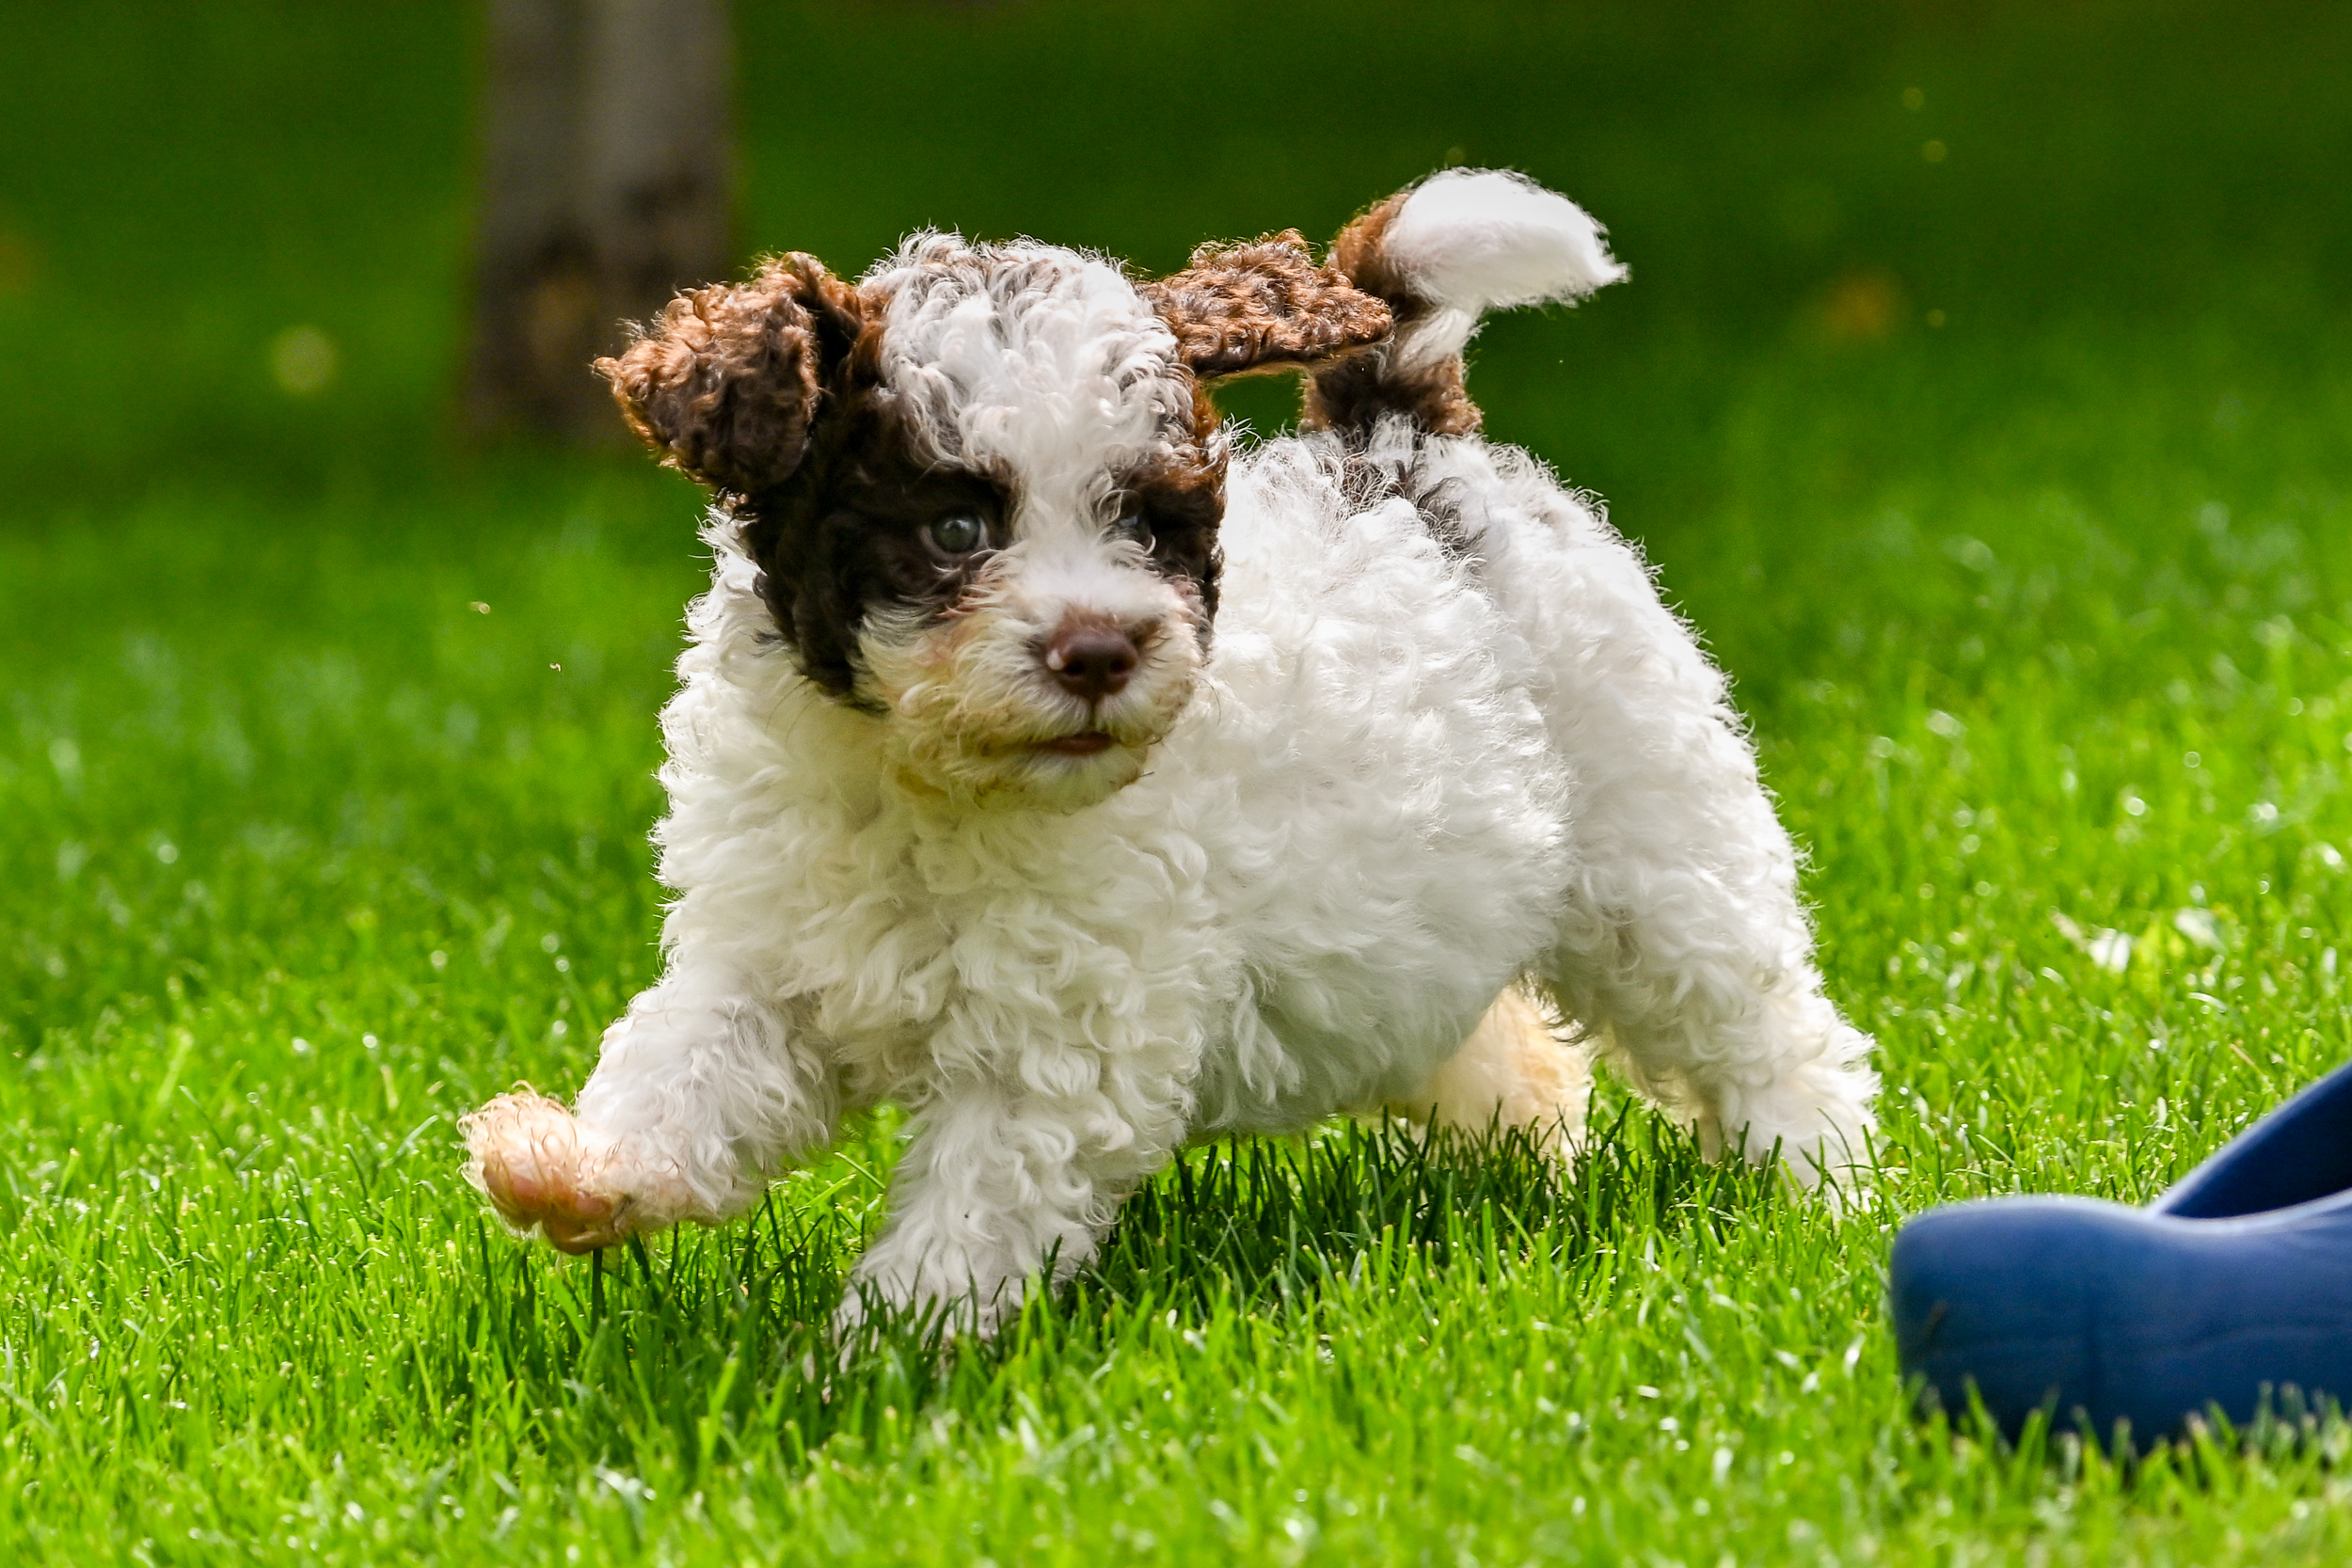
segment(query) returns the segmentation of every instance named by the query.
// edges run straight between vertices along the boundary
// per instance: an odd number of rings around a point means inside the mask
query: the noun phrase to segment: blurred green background
[[[1960,339],[2192,323],[2270,352],[2312,355],[2312,309],[2341,324],[2352,236],[2342,174],[2352,34],[2342,6],[2145,3],[1506,4],[799,5],[746,0],[739,8],[743,250],[805,248],[851,272],[916,225],[1091,245],[1168,270],[1199,240],[1295,225],[1326,236],[1359,206],[1447,161],[1515,166],[1573,195],[1606,223],[1635,277],[1565,325],[1515,320],[1490,332],[1483,370],[1495,419],[1654,527],[1723,482],[1724,411],[1759,363],[1836,383],[1877,374],[1928,417],[1900,426],[1905,451],[1959,447],[1997,388],[1934,389],[1929,310]],[[85,3],[8,8],[0,36],[0,340],[8,349],[0,449],[10,515],[40,515],[96,489],[197,481],[298,487],[415,473],[448,447],[466,276],[479,23],[473,6],[428,0],[384,6]],[[333,384],[305,400],[273,383],[270,345],[295,325],[321,328],[339,350]],[[1839,454],[1862,486],[1896,432],[1861,430]],[[1789,362],[1791,338],[1839,330],[1816,356]]]

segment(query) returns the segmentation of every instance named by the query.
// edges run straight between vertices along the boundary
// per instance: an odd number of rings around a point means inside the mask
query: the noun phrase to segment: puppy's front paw
[[[525,1089],[498,1097],[460,1120],[470,1156],[463,1173],[517,1235],[538,1232],[563,1252],[580,1255],[617,1243],[629,1234],[675,1222],[661,1199],[665,1183],[632,1170],[616,1148],[581,1126],[560,1101]]]

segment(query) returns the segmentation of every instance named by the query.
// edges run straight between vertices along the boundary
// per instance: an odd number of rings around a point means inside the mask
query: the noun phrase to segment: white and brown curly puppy
[[[1807,1180],[1860,1157],[1876,1081],[1813,966],[1792,855],[1718,673],[1659,596],[1640,554],[1531,456],[1481,440],[1461,356],[1485,309],[1580,297],[1623,274],[1574,204],[1509,173],[1452,171],[1391,198],[1347,228],[1320,265],[1295,233],[1197,254],[1189,270],[1154,283],[1068,248],[919,234],[853,284],[798,253],[677,301],[607,373],[632,426],[717,497],[705,536],[717,560],[666,714],[666,974],[605,1034],[600,1062],[573,1106],[517,1092],[469,1117],[469,1175],[509,1223],[571,1251],[745,1210],[780,1168],[823,1150],[845,1115],[889,1101],[912,1112],[887,1227],[860,1262],[845,1319],[880,1301],[946,1311],[985,1333],[1043,1270],[1081,1267],[1124,1197],[1193,1138],[1297,1128],[1375,1106],[1569,1137],[1583,1107],[1582,1040],[1604,1043],[1639,1086],[1692,1117],[1708,1147],[1783,1155]],[[1216,377],[1289,366],[1305,372],[1302,433],[1237,451],[1202,390]]]

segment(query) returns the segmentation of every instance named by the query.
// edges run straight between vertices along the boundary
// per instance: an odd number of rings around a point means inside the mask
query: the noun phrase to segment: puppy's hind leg
[[[1761,1164],[1778,1150],[1799,1180],[1842,1180],[1866,1164],[1876,1078],[1865,1063],[1872,1042],[1839,1017],[1812,961],[1812,935],[1796,890],[1797,861],[1717,672],[1658,595],[1641,559],[1595,517],[1565,508],[1554,531],[1490,543],[1508,559],[1492,577],[1535,639],[1549,679],[1539,698],[1575,776],[1568,815],[1577,852],[1554,954],[1542,978],[1564,1014],[1606,1034],[1636,1085],[1691,1115],[1710,1152],[1727,1145]]]
[[[1810,959],[1808,935],[1789,880],[1767,874],[1739,886],[1697,855],[1677,863],[1668,843],[1654,843],[1642,862],[1592,869],[1549,980],[1564,1010],[1606,1026],[1613,1053],[1638,1087],[1688,1115],[1709,1158],[1728,1148],[1761,1164],[1778,1155],[1800,1182],[1849,1184],[1867,1165],[1877,1077],[1865,1063],[1872,1042],[1839,1016]]]
[[[1547,1017],[1540,1003],[1518,983],[1502,991],[1461,1046],[1416,1092],[1390,1101],[1385,1109],[1406,1119],[1479,1133],[1497,1126],[1523,1129],[1547,1151],[1565,1158],[1580,1148],[1591,1082],[1588,1057],[1582,1048],[1563,1038],[1565,1031]]]
[[[811,1053],[791,1039],[787,1022],[774,1007],[715,976],[675,973],[638,997],[605,1035],[599,1065],[572,1108],[526,1089],[495,1098],[460,1122],[470,1153],[464,1174],[518,1234],[540,1233],[563,1251],[582,1253],[689,1219],[715,1224],[755,1204],[778,1164],[821,1146],[833,1133],[837,1109],[830,1077]]]

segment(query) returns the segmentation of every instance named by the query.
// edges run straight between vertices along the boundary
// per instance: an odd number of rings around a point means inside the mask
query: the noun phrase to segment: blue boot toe
[[[2142,1436],[2170,1434],[2211,1406],[2242,1422],[2290,1386],[2309,1399],[2352,1400],[2352,1067],[2325,1079],[2228,1146],[2147,1211],[2076,1197],[2014,1197],[1957,1204],[1915,1217],[1897,1237],[1890,1267],[1891,1305],[1902,1365],[1953,1411],[1964,1410],[1972,1386],[1995,1423],[2013,1437],[2038,1408],[2107,1436],[2121,1419]]]

